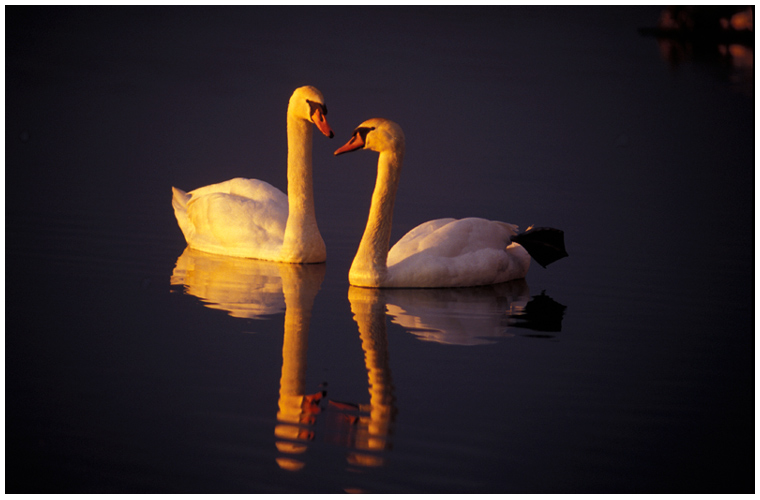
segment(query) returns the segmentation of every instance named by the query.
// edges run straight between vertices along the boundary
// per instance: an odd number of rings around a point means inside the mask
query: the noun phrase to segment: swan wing
[[[437,235],[433,236],[439,229],[456,221],[454,218],[443,218],[433,220],[420,224],[408,232],[391,248],[388,258],[388,266],[396,262],[402,260],[407,256],[418,251],[422,248],[429,246]]]
[[[276,260],[282,244],[288,213],[288,197],[278,189],[263,181],[237,178],[225,182],[202,187],[188,193],[189,199],[185,198],[175,190],[175,213],[180,212],[177,218],[189,245],[193,248],[212,253],[269,260]],[[183,202],[186,210],[182,213]]]
[[[224,182],[213,184],[196,189],[187,193],[193,198],[198,198],[205,195],[216,193],[222,193],[236,195],[255,200],[267,203],[271,200],[279,202],[284,202],[287,206],[287,195],[280,190],[268,183],[257,179],[235,178]]]
[[[411,231],[392,247],[388,255],[388,278],[390,286],[437,287],[472,286],[496,283],[524,277],[530,262],[530,257],[523,248],[510,242],[511,236],[517,233],[515,225],[478,218],[461,219],[439,219],[422,224]]]

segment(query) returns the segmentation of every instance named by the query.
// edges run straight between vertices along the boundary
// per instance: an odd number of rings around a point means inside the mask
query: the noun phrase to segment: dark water
[[[6,8],[6,200],[5,475],[7,492],[444,492],[505,493],[754,492],[754,82],[746,61],[687,55],[676,64],[664,60],[658,42],[636,30],[657,23],[659,7],[625,8],[199,8]],[[377,156],[364,152],[332,158],[358,123],[376,115],[401,123],[407,138],[407,153],[394,218],[393,242],[417,224],[433,218],[473,216],[564,228],[570,256],[546,269],[533,265],[525,281],[485,289],[371,292],[349,288],[346,275],[366,221]],[[326,266],[281,266],[188,253],[171,208],[171,186],[189,189],[239,176],[261,178],[285,190],[285,111],[291,91],[306,83],[324,92],[336,140],[314,135],[316,214],[329,251]]]

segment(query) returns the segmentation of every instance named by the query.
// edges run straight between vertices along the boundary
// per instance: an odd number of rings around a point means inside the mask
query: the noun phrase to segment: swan
[[[304,86],[296,89],[290,98],[287,113],[288,160],[288,195],[266,182],[255,179],[237,178],[199,188],[187,193],[174,187],[172,203],[176,218],[189,247],[209,253],[289,263],[320,263],[326,261],[326,248],[316,222],[313,194],[312,165],[312,123],[327,137],[332,138],[334,134],[325,118],[327,111],[321,92],[312,86]]]
[[[532,248],[540,250],[533,256],[543,266],[566,255],[562,231],[550,228],[537,228],[519,234],[515,225],[481,218],[437,219],[423,223],[406,234],[389,250],[393,210],[405,149],[405,137],[400,125],[387,119],[374,118],[364,122],[356,128],[350,140],[333,154],[338,155],[360,149],[369,149],[379,153],[377,178],[366,227],[349,272],[349,283],[353,286],[375,288],[432,288],[488,285],[524,278],[530,265]],[[542,244],[549,247],[544,256],[540,254]],[[546,240],[535,246],[535,240]]]

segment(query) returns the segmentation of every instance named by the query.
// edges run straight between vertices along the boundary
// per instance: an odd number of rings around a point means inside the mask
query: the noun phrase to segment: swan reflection
[[[353,318],[358,327],[367,373],[369,403],[329,401],[326,434],[329,441],[349,448],[348,461],[352,466],[375,467],[384,465],[386,458],[384,453],[391,449],[391,438],[397,410],[389,359],[386,318],[423,340],[455,345],[473,345],[488,344],[526,330],[544,333],[560,331],[564,307],[543,294],[531,297],[527,283],[523,279],[491,286],[441,289],[386,289],[349,287],[348,296]],[[322,284],[326,269],[324,264],[286,264],[208,254],[187,248],[178,259],[171,278],[172,285],[183,285],[185,293],[199,298],[210,308],[223,310],[238,318],[267,318],[284,312],[284,325],[280,387],[274,432],[278,466],[284,470],[297,471],[304,467],[304,453],[315,436],[314,427],[326,399],[326,390],[308,394],[305,384],[309,327],[315,298]]]
[[[396,413],[394,391],[389,362],[385,312],[385,300],[384,295],[387,290],[379,289],[361,288],[350,286],[348,296],[354,320],[357,324],[361,339],[368,376],[369,404],[358,404],[330,401],[329,408],[339,413],[333,413],[336,418],[332,420],[338,427],[332,430],[340,443],[352,449],[347,458],[349,463],[356,466],[375,467],[384,465],[383,451],[391,448],[390,437]]]
[[[312,265],[279,264],[286,307],[284,326],[283,351],[283,360],[277,418],[278,424],[275,428],[276,444],[278,451],[284,455],[276,459],[279,466],[287,470],[299,470],[304,466],[304,462],[295,458],[306,451],[306,443],[314,438],[312,427],[320,410],[320,401],[326,395],[325,391],[307,395],[305,387],[306,366],[309,324],[311,317],[314,300],[324,278],[325,268],[324,264]]]
[[[480,287],[431,289],[388,289],[385,295],[387,313],[393,322],[422,340],[455,345],[475,345],[490,344],[502,339],[522,334],[519,328],[545,332],[560,331],[565,307],[544,294],[532,298],[526,280],[515,280],[509,282]]]
[[[185,293],[200,298],[207,307],[226,311],[233,317],[248,319],[266,319],[268,315],[279,314],[285,311],[285,302],[283,296],[283,285],[280,271],[282,264],[260,260],[230,257],[210,254],[187,247],[176,263],[171,278],[171,285],[183,285]]]
[[[368,377],[369,405],[329,400],[329,437],[333,442],[352,449],[348,456],[348,462],[355,466],[374,467],[385,465],[383,452],[391,449],[391,437],[397,410],[389,359],[386,319],[386,314],[395,323],[424,340],[456,345],[475,345],[493,343],[496,339],[523,334],[518,332],[529,330],[528,336],[546,336],[546,332],[560,331],[565,307],[543,294],[531,298],[527,283],[521,280],[483,287],[438,289],[386,289],[349,286],[348,296],[352,313],[360,334]]]
[[[289,264],[214,255],[188,249],[178,258],[171,280],[172,285],[184,285],[185,293],[198,297],[210,308],[225,310],[232,316],[240,318],[259,319],[284,312],[283,358],[278,405],[277,420],[274,431],[276,448],[281,455],[275,459],[280,467],[287,470],[300,470],[305,463],[297,457],[306,451],[308,442],[314,438],[313,425],[320,410],[319,403],[326,393],[306,394],[305,381],[309,325],[314,301],[324,278],[325,264]]]

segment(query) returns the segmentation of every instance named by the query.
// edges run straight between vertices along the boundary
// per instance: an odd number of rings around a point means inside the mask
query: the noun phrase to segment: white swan
[[[318,263],[326,260],[326,248],[316,222],[313,194],[312,165],[312,122],[325,135],[332,138],[333,133],[325,118],[327,111],[322,94],[315,87],[305,86],[295,90],[290,99],[287,112],[288,162],[288,195],[263,180],[238,178],[199,188],[188,193],[173,187],[173,208],[179,225],[189,246],[209,253],[291,263]]]
[[[378,288],[431,288],[487,285],[523,278],[528,270],[531,257],[525,247],[514,241],[519,237],[516,225],[476,218],[454,219],[450,218],[433,220],[419,225],[404,236],[389,250],[393,210],[405,149],[405,139],[402,129],[394,122],[379,117],[363,122],[354,132],[348,143],[335,151],[336,155],[362,148],[379,152],[377,179],[372,199],[369,217],[360,245],[349,272],[349,283],[354,286]],[[538,261],[549,263],[566,255],[563,240],[560,249],[551,248],[551,257]],[[540,237],[562,238],[562,231],[541,227]]]

